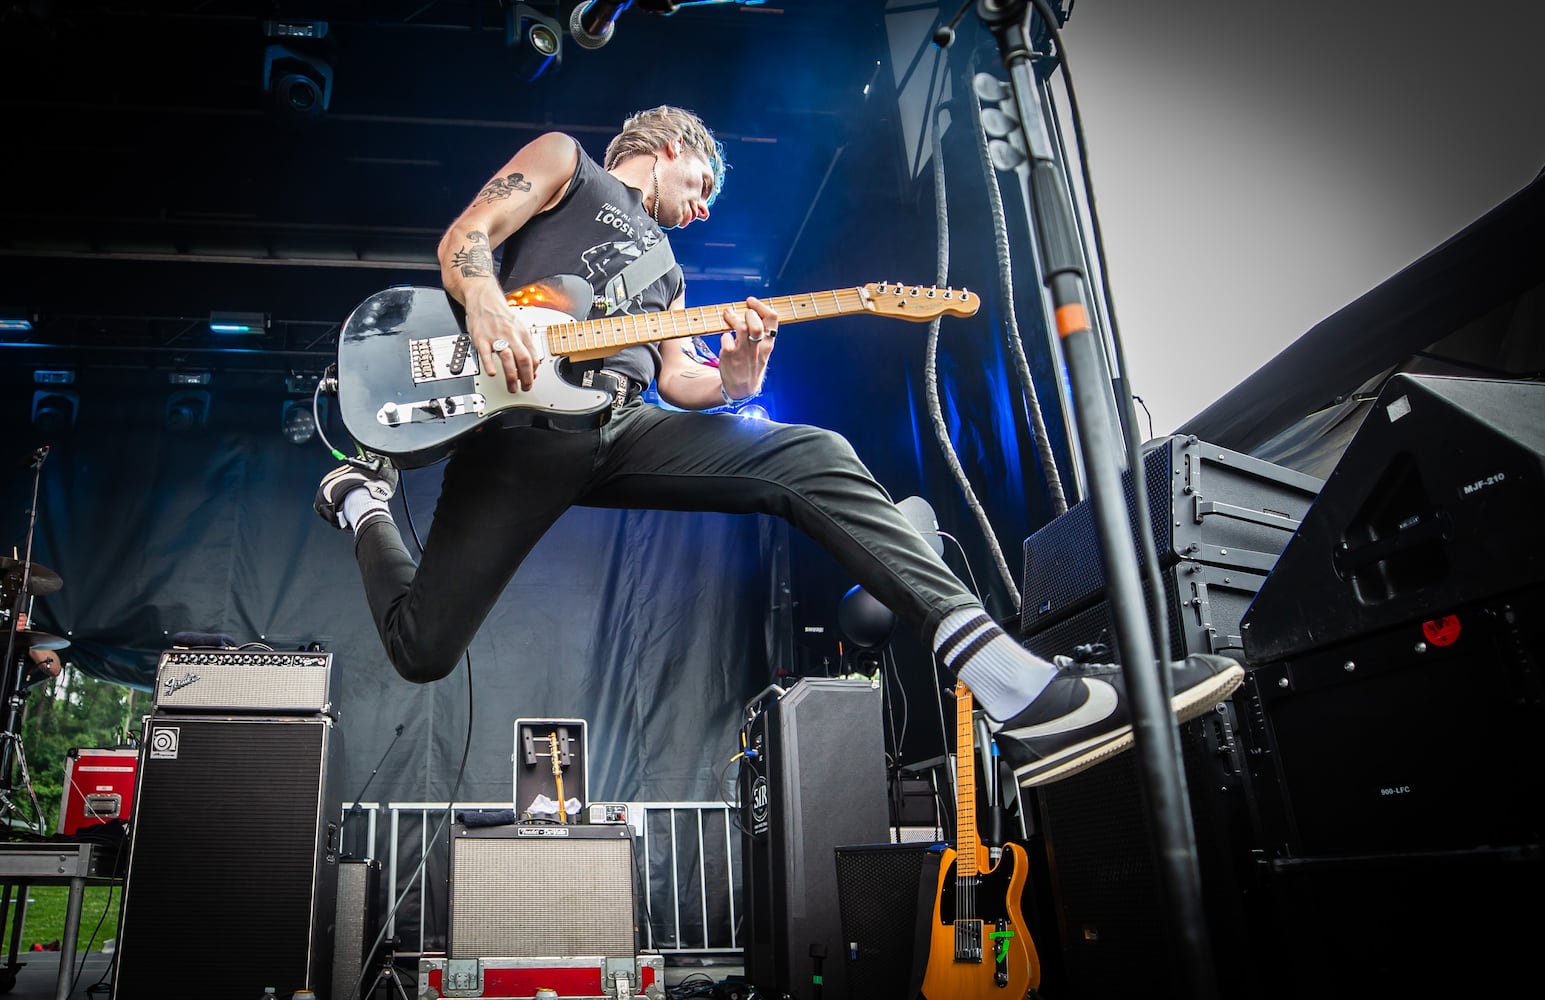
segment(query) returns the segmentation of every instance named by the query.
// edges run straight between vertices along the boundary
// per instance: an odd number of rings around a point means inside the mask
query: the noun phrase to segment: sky
[[[1336,4],[1270,4],[1256,0],[1080,0],[1062,30],[1082,115],[1116,311],[1135,391],[1152,413],[1154,435],[1166,435],[1213,402],[1305,332],[1452,236],[1530,182],[1545,164],[1545,3],[1493,0],[1349,0]],[[1066,113],[1066,94],[1054,83],[1057,100]]]

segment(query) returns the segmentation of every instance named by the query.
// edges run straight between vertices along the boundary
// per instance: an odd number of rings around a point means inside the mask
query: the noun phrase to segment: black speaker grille
[[[837,847],[835,854],[843,940],[847,945],[848,1000],[892,1000],[909,996],[919,971],[915,968],[919,947],[928,948],[927,928],[932,918],[931,904],[937,885],[938,853],[931,855],[927,844],[882,844]]]
[[[203,719],[192,717],[154,717],[146,726],[119,938],[115,999],[165,996],[169,943],[175,942],[178,978],[232,995],[259,995],[269,985],[281,996],[302,988],[316,989],[330,966],[330,953],[323,954],[336,888],[336,857],[324,853],[324,826],[336,806],[324,792],[325,758],[333,727],[328,719]]]

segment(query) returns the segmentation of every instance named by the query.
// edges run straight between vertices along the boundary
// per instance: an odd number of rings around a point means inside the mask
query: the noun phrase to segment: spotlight
[[[206,424],[210,405],[210,394],[204,390],[185,390],[172,393],[168,398],[165,413],[165,420],[167,428],[174,431],[185,431],[202,427]]]
[[[242,335],[266,333],[268,327],[268,316],[264,312],[211,311],[208,323],[210,331],[214,333]]]
[[[27,332],[34,329],[35,316],[26,310],[15,307],[2,307],[0,311],[0,331],[13,332]]]
[[[761,404],[751,403],[735,411],[742,417],[749,419],[753,419],[766,420],[770,419],[768,411]]]
[[[44,435],[56,434],[70,429],[74,426],[78,404],[78,395],[72,391],[56,389],[35,390],[32,406],[32,424]]]
[[[263,90],[271,95],[277,112],[293,121],[312,122],[319,120],[329,107],[333,82],[333,68],[327,60],[317,55],[304,54],[284,45],[270,44],[265,48],[263,74]]]
[[[317,433],[317,421],[313,414],[310,400],[286,400],[282,406],[281,429],[286,440],[295,445],[303,445],[313,440]],[[318,414],[326,420],[326,400],[317,400]]]
[[[515,50],[517,71],[523,80],[530,82],[548,72],[556,72],[562,67],[562,30],[557,19],[540,13],[529,4],[516,3],[506,10],[506,46]]]

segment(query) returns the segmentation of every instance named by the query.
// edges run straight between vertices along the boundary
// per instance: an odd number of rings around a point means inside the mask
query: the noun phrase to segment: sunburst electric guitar
[[[955,848],[945,850],[941,860],[939,885],[935,902],[929,954],[921,992],[927,1000],[978,1000],[994,998],[1018,1000],[1035,996],[1041,978],[1039,957],[1022,915],[1020,900],[1027,877],[1028,859],[1023,846],[1007,843],[995,867],[988,864],[978,837],[975,812],[976,774],[973,696],[964,683],[956,683],[957,728],[956,769],[957,826]]]
[[[509,392],[502,373],[483,373],[465,335],[462,310],[439,289],[399,285],[374,294],[351,312],[339,334],[338,405],[345,428],[360,447],[392,458],[401,469],[425,466],[445,457],[462,435],[487,425],[534,425],[560,430],[583,430],[600,426],[610,417],[612,396],[603,390],[575,386],[555,371],[564,360],[579,361],[605,357],[627,346],[726,332],[722,305],[585,320],[572,318],[590,311],[589,286],[574,275],[559,275],[510,294],[509,303],[532,329],[538,356],[536,380],[529,391]],[[780,325],[857,313],[921,322],[947,314],[966,316],[976,313],[980,297],[964,290],[873,282],[859,287],[764,299],[778,311]]]

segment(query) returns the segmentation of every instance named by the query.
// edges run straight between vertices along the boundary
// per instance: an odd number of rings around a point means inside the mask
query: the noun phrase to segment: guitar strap
[[[668,240],[662,238],[607,282],[604,291],[596,295],[593,309],[604,309],[608,316],[620,310],[671,269],[675,262]]]

